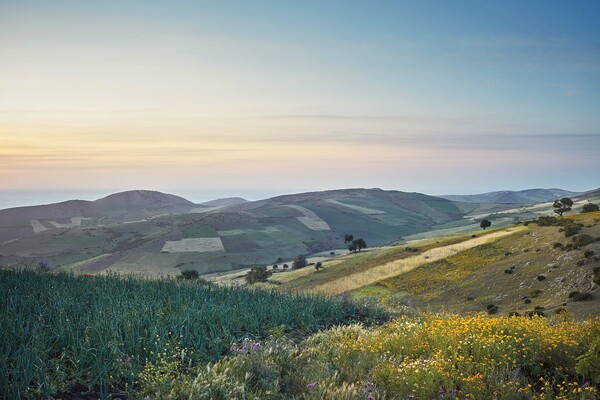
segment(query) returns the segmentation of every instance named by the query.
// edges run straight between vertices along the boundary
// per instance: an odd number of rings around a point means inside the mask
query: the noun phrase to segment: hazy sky
[[[175,192],[187,190],[289,192],[352,187],[375,187],[439,194],[550,186],[582,191],[600,186],[600,2],[596,1],[363,1],[222,1],[116,2],[102,1],[0,1],[0,189],[106,190],[153,189]]]

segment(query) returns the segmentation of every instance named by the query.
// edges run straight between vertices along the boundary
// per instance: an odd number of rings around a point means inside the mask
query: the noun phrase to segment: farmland
[[[290,332],[296,335],[304,335],[334,324],[386,317],[382,311],[345,301],[298,294],[294,295],[166,280],[145,280],[113,276],[93,277],[38,273],[31,271],[0,270],[0,349],[0,391],[7,399],[47,397],[58,393],[73,391],[83,387],[103,397],[113,393],[131,389],[144,365],[159,362],[164,352],[177,348],[182,359],[191,365],[217,360],[227,353],[231,344],[246,337],[265,338],[273,331]]]

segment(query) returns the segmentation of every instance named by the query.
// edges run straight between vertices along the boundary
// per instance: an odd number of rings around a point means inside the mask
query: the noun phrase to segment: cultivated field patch
[[[203,252],[224,251],[224,248],[220,238],[216,237],[210,238],[189,238],[176,241],[166,241],[166,242],[161,251],[167,253],[190,252]]]
[[[34,233],[37,233],[42,232],[48,229],[38,220],[34,220],[36,219],[30,221],[31,223],[31,225],[34,231]]]
[[[280,229],[276,227],[267,227],[261,230],[249,229],[235,229],[219,231],[217,232],[218,236],[223,237],[235,236],[248,234],[263,233],[267,234],[280,232]]]
[[[313,291],[330,294],[339,294],[353,290],[412,270],[422,265],[448,257],[457,253],[489,242],[501,237],[513,234],[520,231],[528,229],[522,226],[517,226],[458,243],[434,248],[415,256],[392,261],[379,266],[332,281],[323,284],[315,287]]]
[[[295,218],[300,222],[306,226],[310,229],[316,231],[320,231],[331,230],[330,226],[315,213],[301,206],[295,205],[286,205],[300,212],[305,216]]]
[[[337,205],[349,208],[362,213],[370,215],[379,214],[386,214],[386,212],[384,211],[374,209],[365,207],[358,206],[341,202],[337,200],[333,199],[327,199],[326,202]]]

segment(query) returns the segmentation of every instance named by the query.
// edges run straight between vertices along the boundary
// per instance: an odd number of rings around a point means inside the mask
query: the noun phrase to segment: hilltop
[[[140,190],[134,190],[113,194],[94,201],[80,200],[71,200],[58,203],[43,205],[12,208],[0,210],[0,242],[17,239],[36,233],[54,229],[101,225],[137,220],[168,213],[181,212],[187,212],[198,206],[193,203],[179,196],[154,191]]]
[[[537,188],[535,189],[529,189],[518,191],[507,190],[468,195],[443,195],[439,197],[454,201],[470,203],[482,203],[505,204],[529,204],[546,202],[551,201],[565,197],[572,197],[581,193],[554,188],[548,189]]]

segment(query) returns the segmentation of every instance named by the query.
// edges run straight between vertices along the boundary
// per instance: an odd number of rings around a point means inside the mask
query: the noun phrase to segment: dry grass
[[[443,259],[457,253],[492,241],[498,238],[516,233],[528,229],[523,226],[516,226],[510,228],[497,231],[484,236],[475,238],[458,243],[434,248],[414,256],[392,261],[364,271],[340,278],[334,281],[326,282],[313,288],[313,291],[335,295],[350,291],[412,270],[427,263]]]

